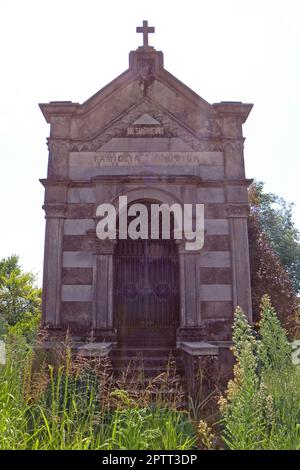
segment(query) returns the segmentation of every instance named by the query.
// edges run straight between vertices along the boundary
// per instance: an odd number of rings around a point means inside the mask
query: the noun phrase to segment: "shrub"
[[[280,372],[292,366],[292,348],[287,338],[287,335],[278,318],[274,309],[271,304],[270,299],[266,294],[262,299],[261,308],[261,318],[259,324],[259,329],[261,341],[259,352],[259,357],[264,371],[268,371],[269,369]]]
[[[268,393],[257,372],[258,368],[258,361],[257,352],[259,348],[259,341],[255,339],[254,335],[243,312],[238,308],[235,313],[235,317],[233,329],[233,352],[237,361],[234,367],[234,379],[229,381],[225,396],[219,400],[220,409],[223,417],[222,422],[223,429],[222,434],[223,439],[230,449],[243,449],[247,450],[264,448],[273,418],[273,413],[272,400]]]
[[[286,332],[281,325],[268,296],[264,296],[261,303],[261,319],[259,323],[259,339],[256,337],[241,310],[237,309],[235,316],[233,339],[234,346],[233,351],[236,358],[236,363],[234,367],[234,378],[229,383],[224,397],[220,397],[219,404],[222,416],[221,424],[222,428],[221,434],[224,441],[230,449],[300,449],[300,390],[299,386],[300,378],[300,369],[292,363],[291,356],[292,350],[287,338]]]

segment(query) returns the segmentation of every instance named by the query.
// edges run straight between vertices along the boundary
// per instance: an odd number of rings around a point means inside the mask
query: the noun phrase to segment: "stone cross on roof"
[[[148,35],[149,33],[153,33],[155,32],[155,28],[153,27],[148,27],[148,21],[143,20],[143,26],[141,27],[137,27],[136,30],[137,33],[143,33],[143,47],[149,47],[148,40]]]

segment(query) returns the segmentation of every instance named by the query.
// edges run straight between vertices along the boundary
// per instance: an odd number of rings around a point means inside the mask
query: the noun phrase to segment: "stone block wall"
[[[231,328],[234,308],[239,304],[251,320],[251,294],[247,229],[247,215],[248,207],[247,188],[249,181],[245,178],[242,127],[253,105],[223,102],[211,105],[185,86],[163,68],[163,53],[150,49],[131,52],[129,69],[83,104],[67,102],[53,102],[40,105],[45,117],[51,125],[49,143],[49,161],[47,178],[41,181],[45,187],[45,200],[46,226],[43,301],[43,321],[53,329],[68,328],[83,335],[88,335],[92,329],[99,332],[101,338],[113,337],[113,263],[114,243],[100,243],[95,236],[97,205],[110,202],[117,206],[118,195],[128,195],[128,202],[146,199],[161,203],[204,204],[205,222],[205,244],[200,252],[186,252],[183,242],[178,244],[181,315],[178,339],[213,341],[223,345],[231,340]],[[151,79],[148,87],[142,86],[145,74],[141,72],[146,59],[151,69]],[[152,122],[151,133],[148,125],[140,122]]]

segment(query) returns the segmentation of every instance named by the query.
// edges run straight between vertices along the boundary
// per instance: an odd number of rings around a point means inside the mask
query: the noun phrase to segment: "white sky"
[[[38,107],[38,103],[54,100],[68,100],[83,102],[128,67],[128,53],[141,45],[142,37],[134,31],[146,18],[157,33],[150,35],[150,44],[164,52],[165,68],[209,102],[233,100],[254,103],[254,107],[244,128],[247,176],[265,181],[267,190],[272,191],[295,203],[294,219],[300,229],[299,153],[300,99],[300,0],[149,0],[1,0],[0,9],[1,78],[0,103],[0,258],[19,253],[24,269],[36,271],[41,281],[44,236],[43,189],[38,179],[46,176],[47,158],[46,138],[50,130]]]

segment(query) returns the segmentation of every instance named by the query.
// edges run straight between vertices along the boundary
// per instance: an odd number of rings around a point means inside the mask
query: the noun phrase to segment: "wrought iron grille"
[[[118,240],[115,251],[114,262],[114,309],[115,327],[120,328],[162,328],[177,327],[179,323],[179,269],[177,247],[173,240]]]

